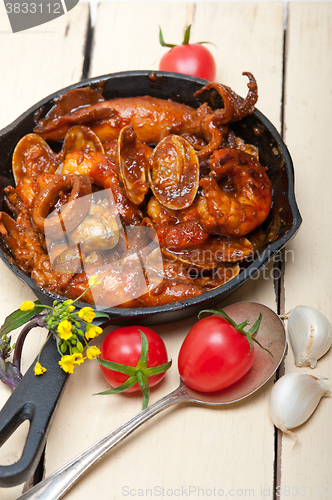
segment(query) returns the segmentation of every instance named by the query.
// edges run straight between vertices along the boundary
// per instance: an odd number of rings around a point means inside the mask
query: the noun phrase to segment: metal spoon
[[[181,380],[179,387],[144,410],[84,451],[30,490],[21,496],[19,500],[33,499],[48,500],[55,500],[60,499],[84,472],[114,446],[121,441],[138,427],[153,416],[172,405],[183,402],[213,406],[229,404],[245,398],[252,394],[265,384],[274,374],[283,358],[286,347],[286,336],[283,323],[276,313],[264,305],[252,302],[242,302],[223,308],[235,322],[239,323],[247,319],[253,324],[261,312],[263,318],[256,337],[262,345],[272,353],[273,357],[259,346],[255,346],[255,360],[251,369],[240,381],[221,391],[213,393],[200,393],[188,388]]]

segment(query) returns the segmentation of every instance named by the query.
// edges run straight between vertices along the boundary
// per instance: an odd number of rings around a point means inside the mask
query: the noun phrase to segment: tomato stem
[[[159,38],[160,44],[164,47],[173,48],[179,45],[174,44],[171,44],[165,43],[160,25],[159,28]],[[189,25],[186,29],[184,34],[184,38],[182,44],[182,45],[186,45],[189,44],[191,32],[191,26],[193,25]],[[206,43],[214,45],[212,42],[206,41],[202,41],[200,42],[196,42],[194,43],[201,44],[206,44]]]
[[[248,330],[244,330],[244,326],[248,325],[250,322],[247,320],[237,325],[233,319],[229,317],[225,311],[217,307],[216,310],[204,310],[199,312],[198,319],[202,313],[210,313],[217,314],[221,316],[225,319],[240,333],[246,336],[249,343],[250,349],[248,355],[251,354],[253,347],[253,342],[257,343],[261,348],[267,352],[273,357],[272,353],[266,348],[262,346],[260,342],[253,336],[258,330],[262,320],[262,314],[260,314],[258,318],[255,322],[253,326]]]
[[[185,31],[184,38],[182,44],[183,45],[189,44],[191,28],[191,25],[189,25]]]
[[[142,391],[143,397],[142,409],[144,409],[148,406],[150,394],[150,389],[148,379],[149,377],[163,373],[171,367],[173,361],[169,361],[161,365],[153,367],[147,367],[147,363],[149,350],[149,344],[146,335],[140,330],[139,330],[141,337],[141,352],[140,357],[135,367],[114,362],[98,358],[99,363],[106,368],[126,375],[129,377],[121,386],[102,392],[96,394],[100,395],[117,394],[124,392],[132,387],[137,383]]]
[[[100,395],[117,394],[121,393],[127,390],[137,383],[137,381],[136,377],[130,377],[121,385],[116,388],[98,393],[96,393],[96,395]]]
[[[162,32],[160,25],[159,27],[159,39],[160,43],[163,47],[167,47],[172,48],[176,46],[175,44],[169,44],[165,43]]]
[[[142,391],[143,395],[143,399],[142,410],[146,408],[147,408],[149,401],[150,394],[150,390],[148,381],[148,377],[141,371],[137,371],[136,378],[139,385]]]

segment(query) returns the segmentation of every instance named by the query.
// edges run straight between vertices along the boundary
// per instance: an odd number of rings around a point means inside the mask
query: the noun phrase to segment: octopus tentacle
[[[73,176],[69,175],[61,175],[55,174],[51,182],[42,189],[38,194],[35,200],[32,213],[33,221],[39,229],[43,230],[47,228],[47,232],[55,236],[61,237],[63,233],[63,224],[68,233],[79,224],[87,214],[89,207],[89,203],[67,203],[61,211],[61,223],[58,217],[46,218],[54,205],[57,197],[61,191],[71,189],[71,193],[68,201],[73,202],[79,198],[91,194],[92,191],[90,178],[88,176],[78,175]]]
[[[215,126],[226,124],[231,122],[234,114],[234,97],[229,90],[229,88],[222,84],[213,82],[211,82],[195,92],[194,96],[198,96],[203,92],[212,88],[216,90],[219,93],[223,100],[224,104],[223,108],[212,111],[213,117],[213,122]]]
[[[248,93],[246,97],[242,100],[232,89],[228,87],[229,92],[231,93],[235,101],[235,107],[232,122],[239,121],[246,116],[253,113],[258,99],[258,89],[257,82],[254,76],[249,72],[242,72],[243,75],[248,77],[249,81],[247,85],[248,89]]]
[[[234,97],[227,87],[221,84],[213,82],[210,82],[193,95],[196,96],[207,90],[215,89],[219,93],[222,98],[224,103],[224,108],[215,110],[216,111],[209,110],[205,117],[202,117],[200,124],[201,134],[208,143],[208,144],[199,151],[197,155],[200,159],[204,159],[211,155],[216,149],[220,148],[223,139],[228,131],[227,124],[231,122],[233,118],[235,109],[235,101]]]

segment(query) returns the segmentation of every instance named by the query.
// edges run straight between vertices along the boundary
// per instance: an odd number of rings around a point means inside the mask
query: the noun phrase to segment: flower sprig
[[[55,339],[58,351],[61,357],[59,364],[66,373],[73,373],[75,367],[81,364],[87,359],[94,360],[100,353],[98,346],[88,346],[88,341],[96,337],[102,333],[103,329],[92,322],[97,318],[109,318],[108,314],[94,311],[92,307],[86,306],[81,309],[76,307],[75,303],[93,286],[100,283],[95,274],[89,281],[89,287],[75,300],[70,299],[63,302],[55,300],[52,306],[43,305],[40,301],[24,301],[19,308],[6,318],[4,323],[0,329],[0,380],[13,389],[22,377],[20,367],[23,344],[27,335],[31,329],[37,326],[47,328],[50,333],[45,343],[52,337]],[[48,369],[40,364],[41,349],[34,367],[35,376],[43,375]],[[10,346],[11,338],[7,336],[9,332],[24,325],[15,345]],[[13,362],[6,360],[13,350]],[[85,356],[82,354],[86,347]]]

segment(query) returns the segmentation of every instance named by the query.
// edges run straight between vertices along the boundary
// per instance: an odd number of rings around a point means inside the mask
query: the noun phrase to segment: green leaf
[[[183,45],[189,44],[190,37],[191,25],[189,25],[186,30],[184,36],[184,38],[182,44]]]
[[[99,393],[96,394],[99,395],[118,394],[119,394],[134,386],[137,382],[137,381],[136,377],[130,377],[128,380],[118,387],[111,390],[109,390]]]
[[[146,368],[145,373],[146,376],[148,377],[163,373],[168,370],[171,366],[172,365],[172,361],[168,361],[167,363],[154,367]]]
[[[114,362],[102,359],[103,358],[98,358],[99,363],[103,366],[111,370],[113,370],[124,374],[130,376],[135,376],[137,369],[138,368],[134,367]]]
[[[163,47],[167,47],[172,48],[176,46],[175,44],[166,44],[163,38],[162,30],[161,29],[159,25],[159,39],[160,43]]]
[[[145,369],[147,365],[148,354],[149,350],[149,346],[147,338],[144,333],[140,330],[139,330],[141,337],[141,354],[139,360],[137,364],[137,370],[140,370],[141,368]]]
[[[248,355],[250,355],[253,349],[253,339],[251,335],[246,333],[245,334],[247,339],[250,347],[250,351],[249,351]]]
[[[110,318],[109,314],[97,311],[95,311],[95,318],[108,318],[108,319]]]
[[[35,307],[33,310],[27,311],[22,311],[19,309],[15,311],[8,316],[6,318],[3,324],[0,329],[0,336],[5,335],[27,323],[30,319],[43,310],[46,307],[38,300],[34,301]]]
[[[254,337],[251,337],[253,341],[257,343],[260,347],[271,355],[272,358],[273,356],[273,355],[267,348],[263,347],[261,343]]]
[[[257,331],[261,323],[262,319],[262,314],[260,314],[258,318],[254,324],[247,332],[248,333],[251,335],[254,335]]]
[[[138,371],[136,375],[136,378],[139,385],[142,391],[143,395],[142,410],[144,410],[148,406],[150,394],[150,389],[148,381],[148,377],[142,372]]]

